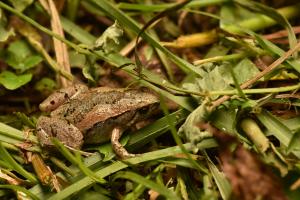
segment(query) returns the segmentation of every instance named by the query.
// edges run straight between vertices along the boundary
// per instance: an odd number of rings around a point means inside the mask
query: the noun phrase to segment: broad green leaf
[[[5,88],[10,90],[14,90],[24,85],[30,81],[31,81],[32,77],[32,74],[27,74],[17,75],[12,72],[8,71],[4,71],[0,73],[0,84],[2,84]]]
[[[123,37],[123,30],[120,26],[116,20],[115,22],[112,26],[108,27],[100,37],[95,41],[94,48],[98,50],[102,50],[107,53],[109,53],[117,50],[118,49],[118,45],[120,45],[120,44],[119,40],[122,35]]]
[[[35,84],[34,88],[40,92],[45,94],[49,94],[54,91],[57,87],[57,85],[55,81],[49,78],[44,77]]]
[[[246,59],[241,60],[237,65],[233,67],[233,70],[235,74],[239,84],[240,84],[247,81],[256,75],[259,71],[255,65],[249,59],[245,58]]]
[[[8,53],[7,57],[5,59],[8,65],[21,72],[23,72],[35,66],[40,63],[43,59],[42,57],[38,55],[34,55],[29,46],[26,42],[21,40],[17,40],[9,45],[8,50],[7,48]]]
[[[87,60],[85,55],[77,53],[76,51],[69,51],[69,55],[70,65],[73,67],[85,68],[84,67],[86,64]]]
[[[22,11],[26,8],[31,4],[33,3],[33,0],[9,0],[14,7],[19,11]]]
[[[203,64],[199,70],[199,75],[200,73],[202,78],[195,78],[194,82],[186,83],[183,84],[183,87],[189,90],[194,91],[206,92],[213,91],[221,91],[233,89],[232,85],[234,84],[234,81],[230,71],[229,67],[233,68],[233,71],[236,76],[237,82],[240,84],[250,79],[256,75],[259,71],[257,68],[249,59],[245,58],[233,67],[231,66],[234,64],[225,62],[218,66],[211,63]],[[219,97],[215,95],[210,97],[213,99]]]

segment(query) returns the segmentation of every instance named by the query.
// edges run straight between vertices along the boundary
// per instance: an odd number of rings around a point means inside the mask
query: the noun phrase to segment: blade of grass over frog
[[[137,165],[137,164],[166,157],[175,155],[179,153],[182,153],[181,149],[177,146],[173,147],[171,147],[143,154],[139,156],[132,158],[126,160],[127,163],[130,163],[130,165],[125,163],[126,162],[118,161],[113,163],[101,169],[97,170],[93,171],[98,177],[102,177],[103,178],[109,175],[126,168],[130,166],[131,165]],[[57,200],[64,199],[75,193],[80,191],[81,190],[94,184],[95,182],[94,180],[89,177],[84,177],[64,189],[60,192],[51,196],[48,200]],[[199,147],[200,149],[204,149],[211,148],[216,146],[216,142],[214,139],[210,138],[209,139],[205,139],[199,143]],[[192,148],[192,146],[189,142],[188,144],[184,144],[185,148],[190,151]]]
[[[205,155],[207,159],[207,163],[209,167],[209,169],[216,183],[222,197],[222,199],[227,200],[229,200],[231,195],[231,186],[227,179],[226,179],[224,174],[218,170],[218,169],[213,163],[210,159],[208,155],[205,152]]]
[[[167,123],[172,134],[173,138],[178,146],[180,147],[182,151],[187,157],[190,161],[192,163],[193,163],[198,170],[203,172],[206,173],[207,173],[207,169],[197,163],[191,156],[188,152],[186,148],[184,146],[182,142],[177,133],[177,131],[175,125],[176,123],[174,119],[170,118],[170,114],[167,108],[164,98],[160,95],[160,107],[161,107],[166,118]]]
[[[23,187],[15,185],[0,185],[0,188],[3,189],[10,189],[15,191],[19,191],[24,193],[29,197],[34,200],[39,200],[39,198],[31,192],[26,189]]]
[[[297,40],[294,32],[291,25],[290,24],[286,18],[285,18],[274,9],[270,7],[264,5],[260,3],[252,1],[238,0],[234,0],[236,3],[246,8],[247,9],[266,15],[273,19],[279,24],[283,26],[288,31],[288,35],[290,46],[290,48],[294,48],[297,43]]]
[[[108,1],[102,1],[100,2],[96,0],[88,0],[92,2],[101,9],[106,12],[107,15],[112,18],[119,21],[118,22],[123,26],[128,28],[134,32],[138,35],[140,31],[141,30],[139,26],[134,20],[124,13],[118,9],[112,4]],[[170,59],[184,71],[189,71],[193,73],[198,74],[198,72],[194,66],[188,62],[183,59],[180,58],[164,47],[162,46],[154,39],[148,34],[144,31],[141,35],[143,39],[144,39],[156,48],[157,48],[167,55]]]
[[[38,144],[38,140],[37,139],[34,135],[31,134],[27,137],[25,133],[19,130],[5,124],[1,122],[0,123],[0,131],[1,135],[6,136],[11,138],[16,139],[23,142],[25,141],[29,141],[35,144]]]
[[[148,12],[159,12],[174,6],[177,3],[170,3],[150,4],[144,5],[146,4],[140,4],[128,3],[120,2],[122,3],[117,4],[117,6],[119,9],[135,11]],[[228,2],[228,0],[201,0],[196,1],[192,1],[188,3],[188,4],[184,6],[187,8],[197,7],[196,8],[214,5],[221,4],[225,2]]]
[[[137,183],[142,184],[148,188],[153,190],[166,197],[167,199],[180,200],[180,198],[171,190],[167,188],[162,185],[156,183],[150,180],[145,178],[142,176],[132,172],[127,171],[125,172],[120,172],[115,175],[113,179],[114,180],[118,179],[119,178],[127,179],[133,181]]]
[[[82,163],[81,157],[79,153],[80,152],[75,152],[75,155],[77,156],[73,156],[71,152],[58,140],[55,138],[53,138],[52,141],[54,145],[55,145],[65,158],[69,160],[73,165],[78,166],[82,173],[86,175],[95,181],[99,183],[103,183],[107,182],[103,179],[99,177],[92,171]]]
[[[287,127],[278,119],[266,110],[263,110],[261,113],[257,114],[256,115],[259,120],[270,132],[272,134],[286,147],[288,147],[293,136],[293,134],[291,130]],[[300,151],[293,150],[292,153],[299,158],[300,158]]]
[[[181,122],[185,119],[189,112],[185,110],[181,109],[170,114],[168,116],[170,120],[168,120],[166,116],[163,117],[159,119],[147,126],[135,132],[130,138],[127,145],[126,146],[127,149],[136,149],[145,144],[169,130],[170,126],[167,121],[171,121],[175,123],[174,126]]]
[[[37,183],[37,178],[32,174],[26,171],[21,165],[17,163],[4,147],[3,146],[1,141],[0,143],[0,149],[1,159],[9,164],[12,168],[14,170],[26,178],[31,182],[33,183]]]

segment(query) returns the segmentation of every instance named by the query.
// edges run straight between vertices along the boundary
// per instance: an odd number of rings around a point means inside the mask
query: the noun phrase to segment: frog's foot
[[[78,128],[73,125],[69,123],[65,120],[57,118],[51,118],[42,116],[38,119],[37,124],[37,136],[41,146],[46,149],[50,150],[54,150],[54,146],[52,143],[51,138],[55,137],[56,138],[64,144],[75,149],[80,149],[83,143],[83,137],[82,133],[78,130]]]
[[[117,127],[112,130],[111,141],[112,147],[114,151],[121,159],[125,159],[135,157],[139,155],[140,154],[132,154],[127,151],[122,145],[119,141],[120,137],[121,138],[123,131],[120,127]]]

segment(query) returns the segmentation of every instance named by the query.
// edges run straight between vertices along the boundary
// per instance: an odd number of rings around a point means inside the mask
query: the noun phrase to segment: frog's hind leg
[[[122,159],[130,158],[135,157],[139,154],[132,154],[127,151],[122,145],[119,141],[120,137],[121,138],[123,131],[123,129],[119,127],[117,127],[112,130],[111,141],[112,147],[115,153]]]

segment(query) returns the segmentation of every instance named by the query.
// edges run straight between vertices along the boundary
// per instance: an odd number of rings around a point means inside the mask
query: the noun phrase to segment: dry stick
[[[53,32],[59,35],[64,38],[64,34],[60,20],[58,12],[54,3],[53,0],[39,0],[42,5],[51,17],[51,27]],[[57,62],[62,68],[63,69],[69,73],[71,73],[69,59],[69,57],[66,44],[63,42],[53,37],[53,41],[56,58]],[[59,82],[62,87],[66,87],[72,85],[72,82],[63,77],[59,75],[57,76]]]
[[[243,89],[247,88],[253,84],[261,78],[272,71],[279,65],[283,62],[290,56],[298,50],[299,47],[300,49],[300,42],[292,49],[291,49],[284,54],[284,55],[280,57],[276,60],[270,65],[265,69],[259,73],[253,78],[247,81],[240,86],[241,89]],[[213,102],[209,109],[209,111],[213,111],[216,107],[220,105],[224,102],[228,100],[232,96],[227,96],[227,95],[220,98]]]
[[[53,38],[55,52],[57,61],[67,72],[71,73],[69,58],[69,54],[68,53],[66,44],[59,40],[55,38]],[[53,31],[63,37],[64,37],[64,34],[63,29],[61,24],[59,15],[53,0],[48,0],[49,6],[49,11],[51,14],[51,26]],[[59,79],[62,87],[66,87],[72,85],[72,82],[63,77],[59,75]]]

